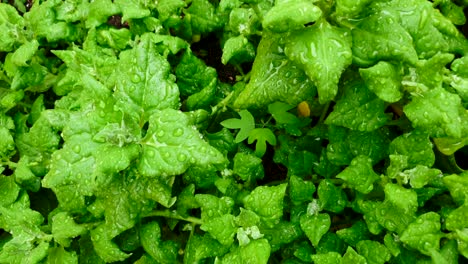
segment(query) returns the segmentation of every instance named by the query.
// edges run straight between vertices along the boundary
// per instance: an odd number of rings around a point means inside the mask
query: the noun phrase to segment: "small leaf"
[[[240,129],[235,139],[235,143],[239,143],[243,141],[248,138],[251,131],[255,129],[255,122],[254,118],[250,112],[246,110],[240,110],[239,114],[241,118],[240,119],[234,118],[228,119],[221,122],[221,125],[227,128],[232,129]]]
[[[266,143],[267,141],[270,145],[275,146],[276,144],[276,137],[275,135],[270,129],[266,128],[254,128],[250,133],[248,137],[248,143],[251,144],[255,141],[257,141],[255,149],[255,153],[258,157],[262,157],[266,152],[266,147],[267,149]]]

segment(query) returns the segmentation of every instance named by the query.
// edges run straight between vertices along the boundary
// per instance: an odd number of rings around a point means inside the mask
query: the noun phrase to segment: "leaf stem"
[[[153,217],[153,216],[169,218],[174,219],[181,220],[193,223],[194,224],[199,225],[203,224],[203,221],[199,218],[188,216],[190,217],[184,217],[180,215],[176,212],[168,210],[159,210],[157,211],[153,211],[143,216],[144,217]]]
[[[321,114],[318,122],[319,124],[323,123],[323,122],[325,118],[327,113],[330,106],[330,102],[326,103],[326,104]]]
[[[212,112],[211,114],[212,116],[216,114],[220,109],[224,109],[232,97],[234,93],[234,91],[230,92],[228,96],[227,96],[220,102],[214,106],[212,108]]]

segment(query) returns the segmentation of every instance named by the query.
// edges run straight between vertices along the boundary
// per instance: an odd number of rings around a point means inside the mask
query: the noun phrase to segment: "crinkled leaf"
[[[378,63],[371,67],[365,69],[363,68],[359,69],[359,72],[369,90],[376,94],[378,97],[384,101],[392,103],[399,101],[402,98],[403,94],[401,90],[401,85],[402,77],[398,67],[390,63],[383,61],[379,61]]]
[[[54,240],[62,246],[65,247],[69,247],[72,239],[87,232],[86,227],[78,224],[74,221],[73,217],[66,212],[60,212],[52,217],[52,235],[54,236]]]
[[[455,174],[446,176],[443,178],[443,182],[450,192],[451,195],[454,200],[458,205],[462,205],[466,201],[468,201],[468,177],[467,173],[462,173],[464,174],[457,175]]]
[[[405,106],[404,111],[415,128],[419,128],[428,132],[432,136],[437,137],[450,136],[448,137],[460,138],[465,131],[468,123],[468,115],[463,107],[459,96],[451,93],[442,88],[436,88],[428,91],[421,96],[414,96],[412,102]]]
[[[360,81],[349,82],[345,87],[343,96],[339,99],[334,107],[334,111],[330,113],[325,121],[325,124],[343,126],[353,130],[366,131],[372,131],[382,126],[387,122],[388,118],[384,112],[385,108],[385,103],[368,90],[364,83]]]
[[[203,140],[200,136],[198,131],[190,124],[186,115],[179,111],[170,109],[166,109],[161,111],[157,111],[149,118],[149,127],[147,132],[141,143],[142,147],[142,152],[138,166],[139,170],[142,174],[147,176],[168,175],[176,175],[181,174],[186,171],[188,167],[195,165],[199,165],[220,164],[224,162],[224,158],[222,154]]]
[[[391,257],[391,255],[389,251],[385,246],[380,243],[376,241],[368,240],[363,240],[358,243],[356,247],[359,254],[366,258],[368,264],[383,264],[389,261]]]
[[[453,231],[458,230],[462,230],[468,228],[468,225],[465,219],[467,219],[468,215],[468,206],[467,204],[463,204],[463,205],[459,207],[451,212],[450,213],[445,220],[445,222],[447,230]]]
[[[179,108],[179,91],[175,82],[175,78],[170,72],[170,65],[162,56],[158,54],[150,38],[151,35],[143,35],[139,44],[135,46],[132,50],[128,50],[121,53],[117,73],[120,79],[116,85],[115,97],[119,108],[142,122],[148,121],[151,115],[159,110],[170,108],[175,109]]]
[[[310,2],[302,0],[292,0],[290,1],[277,1],[274,7],[269,10],[263,19],[262,24],[264,28],[276,33],[281,33],[295,30],[303,28],[305,24],[314,23],[322,14],[322,10],[318,7],[314,5]]]
[[[224,44],[223,48],[223,52],[221,60],[223,64],[231,63],[232,64],[240,64],[246,62],[250,62],[254,60],[255,54],[255,49],[252,43],[243,35],[238,36],[229,38]]]
[[[321,20],[314,25],[291,35],[286,41],[285,54],[292,60],[303,66],[305,71],[309,77],[317,87],[319,98],[319,102],[323,104],[332,100],[338,92],[338,82],[343,71],[350,65],[352,61],[351,42],[350,33],[343,29],[332,26],[324,20]]]
[[[438,251],[440,247],[439,240],[442,238],[443,234],[440,230],[441,226],[440,221],[440,217],[437,213],[433,212],[429,212],[422,215],[417,218],[413,223],[409,224],[407,228],[403,232],[400,237],[401,241],[409,246],[418,250],[422,253],[430,256],[433,251]]]
[[[374,182],[381,178],[373,171],[372,165],[372,161],[369,157],[360,155],[356,157],[352,160],[350,165],[337,175],[336,177],[342,179],[352,188],[362,193],[366,194],[372,191]]]
[[[222,256],[229,251],[229,247],[224,246],[218,242],[218,241],[208,234],[201,236],[196,234],[192,234],[189,239],[184,253],[184,263],[195,263],[206,258],[218,256]]]
[[[215,238],[223,245],[228,246],[232,245],[234,241],[234,237],[237,231],[237,227],[234,222],[235,218],[232,214],[226,214],[218,217],[213,217],[206,220],[200,227],[203,230],[211,234]]]
[[[370,235],[370,234],[364,221],[360,220],[353,224],[351,227],[338,230],[336,233],[341,239],[349,245],[355,247],[358,242],[362,240],[368,240]]]
[[[151,222],[144,225],[140,228],[140,237],[141,243],[146,252],[159,263],[174,263],[177,257],[178,247],[177,243],[169,240],[167,241],[162,241],[161,236],[161,229],[157,222]]]
[[[260,42],[257,49],[257,53],[252,68],[250,80],[246,87],[242,90],[233,103],[233,107],[237,109],[252,108],[261,108],[271,103],[278,101],[284,102],[292,105],[296,105],[305,99],[312,98],[316,93],[316,89],[303,70],[296,63],[289,60],[284,53],[280,38],[272,36],[265,36]]]
[[[417,63],[418,56],[413,46],[411,35],[398,23],[399,17],[393,13],[384,11],[380,11],[360,21],[357,27],[352,30],[352,35],[353,43],[352,48],[354,61],[361,66],[369,66],[380,60],[390,60],[403,61],[411,65]]]
[[[425,166],[417,165],[415,168],[408,170],[403,171],[399,176],[400,176],[406,179],[409,179],[410,183],[410,185],[414,188],[421,188],[430,183],[434,181],[437,177],[442,175],[441,171],[437,169],[432,169]]]
[[[234,157],[233,161],[234,163],[233,168],[233,172],[239,176],[243,181],[254,181],[258,179],[262,179],[264,176],[264,170],[262,160],[255,155],[239,152]]]
[[[226,255],[222,258],[221,263],[228,264],[239,264],[243,263],[260,264],[266,264],[270,256],[271,247],[266,239],[257,239],[259,240],[254,240],[245,246],[238,247]]]
[[[262,218],[263,221],[269,226],[273,226],[278,223],[283,214],[283,201],[285,194],[287,184],[280,184],[282,185],[267,187],[269,186],[260,186],[254,189],[248,196],[243,199],[243,201],[245,208],[253,211]]]
[[[47,263],[61,263],[74,264],[78,264],[78,256],[75,251],[68,251],[63,248],[63,247],[53,247],[55,248],[51,248],[48,250]]]
[[[320,254],[312,255],[312,259],[314,263],[321,264],[325,264],[340,263],[342,262],[342,258],[340,254],[336,252],[327,252],[329,253],[324,253]]]
[[[419,165],[423,165],[429,167],[433,167],[435,160],[435,155],[432,149],[432,144],[428,137],[427,133],[419,130],[415,130],[404,134],[394,139],[391,143],[389,147],[389,153],[392,155],[400,155],[408,157],[407,162],[407,167],[411,168]]]

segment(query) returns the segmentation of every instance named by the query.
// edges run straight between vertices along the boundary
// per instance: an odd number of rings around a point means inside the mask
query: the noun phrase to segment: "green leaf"
[[[273,8],[270,9],[265,16],[262,22],[263,28],[272,31],[276,33],[281,33],[289,31],[293,31],[299,29],[304,28],[305,24],[308,24],[317,21],[317,19],[321,17],[323,11],[318,7],[309,2],[302,0],[292,0],[290,1],[278,1]]]
[[[364,240],[368,240],[370,235],[369,231],[364,221],[360,220],[355,223],[349,228],[339,229],[341,230],[336,231],[336,234],[345,242],[349,245],[355,247],[359,241]]]
[[[305,214],[300,217],[300,222],[301,228],[311,242],[314,247],[317,246],[322,236],[327,233],[331,225],[330,215],[326,214],[319,214],[313,215]]]
[[[89,12],[85,24],[87,28],[93,28],[107,22],[108,18],[119,13],[120,9],[113,1],[109,0],[95,0],[89,4]]]
[[[355,81],[353,82],[349,82],[345,87],[343,96],[339,99],[334,107],[333,112],[330,113],[325,121],[325,124],[332,125],[343,126],[353,130],[363,131],[372,131],[383,126],[387,122],[388,118],[384,112],[385,108],[385,103],[370,92],[362,81]]]
[[[65,247],[69,247],[72,239],[78,236],[83,234],[88,231],[86,227],[78,224],[74,221],[73,217],[66,212],[60,212],[52,217],[52,235],[54,236],[54,240],[62,246]]]
[[[346,205],[347,199],[346,195],[342,189],[334,185],[331,181],[327,180],[322,180],[318,187],[318,196],[322,207],[326,210],[334,213],[338,213],[342,212]]]
[[[190,236],[186,247],[184,255],[184,263],[196,263],[201,260],[211,257],[219,256],[223,256],[225,254],[229,251],[229,247],[224,246],[217,241],[217,240],[213,238],[208,234],[202,236],[196,235],[198,234],[194,234]]]
[[[468,227],[468,225],[465,220],[467,216],[468,218],[468,206],[467,204],[463,204],[463,205],[459,207],[454,210],[446,217],[445,222],[447,230],[454,231],[458,230],[462,230]]]
[[[11,177],[0,175],[0,206],[7,206],[15,202],[17,198],[19,195],[21,189],[20,188],[15,182],[15,181],[14,177]]]
[[[299,121],[298,117],[293,114],[288,112],[290,110],[294,108],[294,106],[285,103],[279,102],[274,102],[276,103],[269,104],[268,107],[268,111],[272,116],[278,124],[291,124],[299,122]]]
[[[376,241],[368,240],[363,240],[358,243],[356,247],[359,254],[366,258],[368,264],[383,264],[389,261],[391,257],[391,255],[389,251],[385,246],[380,243]]]
[[[207,0],[192,0],[190,7],[184,10],[185,19],[187,19],[187,23],[190,23],[192,34],[190,35],[202,34],[212,32],[222,27],[223,25],[221,20],[217,14],[214,6]]]
[[[114,0],[115,4],[119,7],[123,14],[122,19],[122,21],[129,21],[129,19],[138,19],[150,16],[151,12],[148,8],[148,2],[143,2],[135,0]]]
[[[398,23],[399,17],[393,13],[383,10],[371,15],[360,21],[356,28],[352,29],[352,37],[353,41],[352,48],[353,59],[359,66],[370,66],[381,60],[390,60],[401,61],[413,65],[417,62],[418,56],[413,46],[411,35]]]
[[[0,39],[3,41],[0,41],[0,51],[9,52],[14,50],[17,44],[22,42],[25,37],[23,34],[24,21],[23,17],[19,15],[16,9],[11,5],[4,3],[0,3]]]
[[[383,61],[379,61],[378,63],[371,67],[364,69],[365,68],[358,69],[361,76],[369,90],[375,93],[381,100],[392,103],[399,101],[402,98],[403,94],[401,90],[401,85],[402,77],[398,67],[390,63]]]
[[[385,196],[384,202],[379,204],[375,209],[375,213],[376,219],[380,225],[391,231],[395,231],[400,234],[407,226],[410,223],[415,219],[415,214],[418,207],[417,195],[415,191],[411,189],[407,189],[395,184],[387,183],[384,188]]]
[[[448,92],[441,87],[432,89],[420,96],[415,96],[412,101],[404,107],[404,111],[415,128],[419,128],[426,131],[433,137],[442,137],[447,136],[457,138],[461,137],[468,122],[468,115],[463,107],[459,96]]]
[[[225,161],[223,156],[219,151],[212,147],[201,138],[198,131],[190,124],[186,115],[179,111],[170,109],[166,109],[161,111],[157,111],[149,118],[149,127],[145,137],[141,140],[142,150],[140,160],[138,166],[139,171],[144,175],[148,176],[169,175],[179,175],[186,171],[189,167],[194,165],[203,166],[211,164],[221,164]]]
[[[296,105],[305,100],[314,97],[316,93],[316,89],[305,73],[298,64],[288,59],[284,53],[281,43],[284,39],[270,35],[266,35],[260,42],[257,48],[257,55],[254,61],[250,75],[250,80],[247,85],[234,100],[232,104],[233,108],[237,109],[254,108],[261,108],[271,103],[279,101],[292,105]]]
[[[235,224],[235,217],[230,214],[225,214],[218,217],[213,217],[206,220],[200,227],[204,231],[208,232],[215,238],[223,245],[227,246],[231,246],[234,241],[234,236],[237,231],[237,227]]]
[[[372,161],[369,157],[360,155],[356,157],[352,160],[350,165],[337,175],[336,177],[342,179],[352,188],[362,193],[366,194],[372,191],[374,182],[381,178],[373,171],[372,165]]]
[[[429,167],[433,167],[435,160],[435,155],[432,149],[432,144],[428,137],[427,133],[420,130],[416,130],[399,136],[392,141],[389,147],[389,153],[392,155],[400,155],[408,157],[407,163],[407,167],[412,168],[418,165],[423,165]]]
[[[294,223],[286,221],[281,221],[277,224],[268,226],[262,225],[260,227],[261,234],[263,234],[268,241],[271,247],[272,253],[277,251],[286,244],[290,243],[296,240],[304,235],[299,223]]]
[[[361,255],[358,254],[353,248],[348,246],[348,247],[345,254],[343,256],[341,263],[344,264],[367,264],[367,262],[366,258]]]
[[[335,233],[329,232],[328,232],[324,235],[323,235],[319,243],[319,244],[316,248],[316,252],[319,254],[326,254],[330,252],[335,252],[341,255],[345,252],[346,248],[346,243],[338,237]]]
[[[440,247],[439,241],[443,235],[440,230],[441,226],[440,221],[440,217],[437,213],[433,212],[429,212],[419,216],[413,223],[409,224],[407,228],[403,232],[400,237],[400,240],[411,247],[418,250],[422,253],[427,255],[431,255],[434,251],[438,251]]]
[[[403,171],[399,176],[400,176],[406,179],[409,179],[410,183],[410,185],[414,188],[421,188],[428,184],[432,182],[438,177],[442,176],[442,172],[440,170],[436,169],[432,169],[425,166],[417,165],[415,168],[408,170]]]
[[[266,239],[257,239],[259,240],[254,240],[245,246],[241,246],[236,248],[232,251],[224,256],[220,262],[224,264],[240,264],[244,263],[259,264],[266,264],[270,256],[271,247]]]
[[[158,54],[155,47],[150,38],[151,35],[147,34],[142,36],[141,41],[133,49],[122,52],[120,55],[119,65],[116,73],[119,77],[114,95],[119,109],[134,117],[136,120],[140,120],[141,124],[147,121],[151,115],[159,110],[170,108],[175,109],[179,108],[179,93],[177,85],[175,83],[175,77],[170,72],[170,65],[162,56]]]
[[[292,60],[303,66],[305,71],[309,77],[317,87],[319,98],[319,102],[323,104],[332,100],[336,95],[338,91],[338,82],[343,71],[350,65],[352,61],[351,42],[350,33],[342,28],[332,26],[324,20],[320,20],[314,25],[291,35],[286,41],[285,50],[285,54]]]
[[[450,175],[446,176],[443,178],[443,182],[450,192],[451,195],[454,200],[458,205],[462,205],[466,201],[468,200],[468,177],[467,173],[462,173],[464,174],[456,175]]]
[[[240,129],[236,136],[235,141],[237,143],[239,143],[243,141],[248,138],[250,134],[255,128],[255,122],[254,118],[250,112],[246,110],[240,110],[239,114],[241,118],[240,119],[234,118],[228,119],[221,122],[221,125],[227,128],[232,129]]]
[[[312,255],[312,259],[314,263],[321,264],[325,264],[340,263],[342,262],[342,258],[340,254],[335,252],[329,252],[327,253]]]
[[[285,194],[287,184],[280,184],[282,185],[268,187],[266,186],[260,186],[256,188],[247,196],[243,200],[245,208],[250,210],[254,212],[261,217],[267,226],[271,227],[278,223],[283,214],[283,201]]]
[[[225,197],[219,198],[215,196],[208,194],[198,194],[194,196],[201,209],[201,219],[204,221],[208,221],[212,218],[220,217],[227,214],[231,213],[232,208],[235,202],[229,197]]]
[[[162,237],[160,225],[156,222],[151,222],[144,225],[140,228],[140,237],[141,243],[145,251],[153,258],[159,263],[175,263],[177,256],[179,247],[177,243],[169,240],[167,241],[162,241],[161,237]]]
[[[221,59],[222,63],[226,65],[227,63],[234,64],[240,64],[246,62],[250,62],[254,60],[255,56],[255,49],[251,42],[243,35],[238,36],[229,38],[224,44],[222,57]]]
[[[78,264],[78,256],[75,251],[67,251],[62,247],[53,247],[55,248],[51,248],[48,250],[47,263],[61,263],[74,264]]]
[[[233,173],[237,174],[243,181],[253,182],[264,177],[264,170],[261,159],[254,155],[240,152],[239,152],[234,156],[233,163],[234,161],[233,169]]]
[[[274,133],[268,128],[255,128],[249,133],[248,142],[251,145],[254,141],[258,141],[257,142],[255,146],[255,153],[258,157],[262,157],[266,152],[267,148],[266,143],[267,142],[272,146],[276,146],[276,137]]]
[[[215,69],[211,67],[206,66],[205,62],[197,57],[188,49],[183,55],[179,63],[175,69],[175,73],[177,78],[177,83],[179,87],[181,94],[185,96],[195,94],[211,84],[210,83],[217,79],[217,73]]]
[[[31,40],[33,41],[27,42],[22,45],[13,53],[12,54],[11,61],[17,66],[28,66],[28,62],[32,59],[34,55],[37,51],[39,46],[39,44],[37,40]]]
[[[313,193],[314,193],[316,189],[314,183],[311,181],[304,180],[299,177],[292,175],[289,180],[289,194],[291,201],[295,204],[299,204],[303,202],[311,201],[313,198]]]

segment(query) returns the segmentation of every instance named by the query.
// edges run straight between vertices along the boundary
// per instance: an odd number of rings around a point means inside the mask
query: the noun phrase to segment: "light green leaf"
[[[370,234],[364,221],[360,220],[353,224],[351,227],[338,230],[336,233],[338,236],[340,238],[349,245],[355,247],[358,242],[362,240],[368,240],[370,235]]]
[[[131,19],[138,19],[150,16],[151,12],[148,8],[148,3],[150,2],[135,0],[114,0],[115,3],[123,13],[122,20],[124,21],[128,21]]]
[[[218,256],[222,256],[229,251],[229,247],[224,246],[211,236],[212,235],[207,234],[200,236],[196,234],[192,234],[189,239],[184,253],[184,263],[195,263],[206,258]]]
[[[271,227],[278,223],[283,214],[283,201],[285,194],[287,183],[276,186],[260,186],[256,188],[247,196],[243,200],[245,208],[250,210],[254,212],[259,215],[266,225]]]
[[[279,43],[285,40],[276,36],[266,35],[260,42],[257,48],[257,54],[253,64],[249,83],[239,94],[232,104],[233,108],[237,109],[254,108],[261,108],[271,103],[279,101],[292,105],[296,105],[305,100],[316,95],[316,89],[305,73],[298,64],[288,59],[284,53],[282,45]]]
[[[143,35],[140,43],[131,50],[124,51],[120,55],[119,65],[116,73],[119,79],[116,85],[114,96],[117,102],[117,106],[124,112],[133,116],[136,120],[140,120],[141,124],[147,121],[154,112],[168,108],[177,109],[179,106],[179,93],[177,85],[175,83],[175,77],[170,72],[170,65],[162,56],[158,54],[154,45],[150,39],[151,35]]]
[[[142,152],[138,168],[141,173],[146,176],[169,175],[179,175],[186,171],[190,166],[199,165],[220,164],[224,162],[224,158],[222,154],[203,140],[200,136],[198,131],[190,124],[187,116],[179,111],[170,109],[166,109],[161,111],[157,111],[149,118],[149,127],[146,136],[141,140]]]
[[[390,260],[391,256],[391,255],[389,251],[385,246],[380,243],[376,241],[368,240],[363,240],[358,243],[356,247],[359,254],[366,258],[368,264],[382,264],[386,263]]]
[[[231,246],[234,241],[234,237],[237,231],[237,227],[235,224],[235,217],[230,214],[225,214],[218,217],[213,217],[206,220],[200,227],[204,231],[208,232],[215,238],[223,245],[227,246]]]
[[[468,224],[465,219],[467,219],[468,215],[468,204],[463,204],[463,205],[459,207],[451,212],[450,213],[445,220],[446,228],[451,231],[462,230],[468,228]]]
[[[422,253],[427,255],[431,255],[434,251],[438,251],[440,247],[439,240],[443,237],[443,233],[440,230],[441,226],[440,221],[440,217],[437,213],[433,212],[429,212],[419,216],[413,223],[409,224],[407,228],[403,232],[400,237],[400,240],[411,247],[418,250]]]
[[[371,15],[360,21],[357,27],[352,30],[352,35],[353,43],[352,48],[354,61],[359,65],[364,67],[372,65],[380,60],[389,60],[402,61],[407,63],[413,65],[418,61],[418,56],[414,48],[411,35],[398,23],[399,17],[393,13],[382,10]]]
[[[255,49],[251,42],[243,35],[238,36],[229,38],[224,44],[223,48],[223,52],[221,60],[223,64],[231,63],[232,64],[240,64],[246,62],[250,62],[254,60],[255,54]]]
[[[460,138],[464,132],[464,128],[467,127],[468,121],[468,115],[461,104],[461,100],[459,96],[451,93],[440,87],[429,90],[421,96],[414,96],[412,101],[404,107],[404,111],[408,118],[412,123],[415,128],[419,128],[426,131],[433,137],[442,137],[447,136],[456,138]]]
[[[322,13],[321,9],[310,2],[303,0],[290,0],[288,1],[277,1],[275,5],[268,11],[263,19],[262,24],[264,28],[273,32],[277,33],[281,33],[289,31],[293,31],[299,29],[304,28],[305,24],[308,24],[317,21],[317,19],[321,17]]]
[[[48,251],[47,262],[45,263],[50,264],[56,264],[60,263],[73,264],[78,264],[78,256],[75,251],[67,251],[62,247],[53,247],[55,248],[50,248]]]
[[[432,149],[432,144],[429,137],[425,131],[417,130],[413,130],[412,132],[406,133],[394,139],[391,143],[389,147],[389,151],[390,155],[400,155],[408,157],[407,162],[407,168],[412,168],[418,165],[423,165],[429,167],[433,167],[435,160],[435,155]]]
[[[322,236],[327,233],[331,225],[330,215],[326,214],[318,214],[314,215],[304,214],[300,218],[300,224],[301,228],[311,242],[314,247],[317,246]]]
[[[323,104],[332,100],[336,95],[338,91],[338,83],[342,73],[350,65],[352,61],[351,42],[350,33],[346,30],[332,26],[324,20],[320,20],[314,25],[291,35],[286,41],[285,52],[289,59],[303,66],[305,71],[309,77],[317,87],[319,98],[319,102]]]
[[[352,160],[350,165],[337,175],[336,177],[342,179],[352,188],[362,193],[366,194],[372,191],[374,182],[381,178],[373,171],[372,165],[372,161],[369,157],[360,155],[356,157]]]
[[[69,247],[72,239],[87,232],[87,228],[75,222],[72,216],[71,216],[66,212],[60,212],[52,217],[52,235],[54,236],[54,240],[62,246],[65,247]]]
[[[463,173],[459,175],[455,174],[446,176],[442,179],[445,185],[449,190],[452,197],[457,204],[460,205],[464,204],[468,199],[468,175],[467,173]]]
[[[271,249],[269,244],[266,239],[257,239],[259,240],[254,240],[245,246],[238,247],[229,253],[224,256],[220,262],[220,263],[225,264],[241,264],[245,263],[258,264],[264,264],[268,263],[269,258]]]
[[[390,63],[384,61],[380,61],[372,67],[367,68],[363,68],[359,69],[359,72],[369,90],[375,93],[378,97],[384,101],[392,103],[399,101],[402,98],[403,94],[401,90],[401,85],[402,77],[398,67]]]
[[[340,254],[336,252],[327,252],[329,253],[324,253],[320,254],[312,255],[312,259],[314,263],[321,264],[327,264],[340,263],[342,262],[342,258]]]
[[[348,247],[345,254],[344,254],[342,259],[341,264],[367,264],[367,262],[366,258],[361,255],[358,254],[352,247],[348,246]]]

